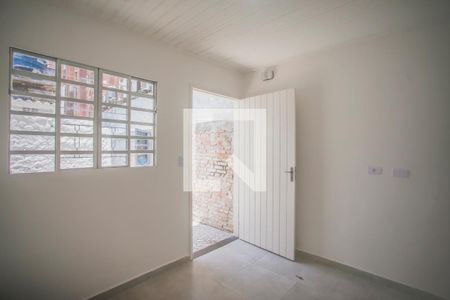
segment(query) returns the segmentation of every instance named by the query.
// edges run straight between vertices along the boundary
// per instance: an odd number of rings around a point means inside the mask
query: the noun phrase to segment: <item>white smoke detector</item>
[[[266,81],[271,80],[274,78],[274,70],[272,69],[266,69],[262,74],[262,81]]]

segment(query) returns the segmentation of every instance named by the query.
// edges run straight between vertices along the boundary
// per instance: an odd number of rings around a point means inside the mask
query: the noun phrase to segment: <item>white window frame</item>
[[[115,168],[131,167],[131,153],[152,153],[152,165],[136,166],[137,167],[155,167],[157,160],[156,154],[157,150],[157,81],[145,79],[72,61],[53,57],[17,48],[10,47],[9,80],[8,118],[9,123],[8,146],[8,173],[14,175],[49,173],[55,172],[86,169]],[[54,155],[54,170],[50,171],[14,173],[11,172],[11,156],[16,154],[45,154]],[[13,69],[13,52],[17,52],[41,58],[55,61],[55,77]],[[102,135],[102,121],[101,108],[103,104],[127,109],[127,122],[107,119],[105,122],[127,124],[127,136],[118,136]],[[11,114],[47,117],[53,117],[55,121],[54,132],[19,131],[11,129]],[[56,86],[55,96],[16,91],[12,89],[12,75],[20,75],[34,79],[43,79],[55,82]],[[19,134],[52,136],[54,140],[54,150],[31,150],[27,151],[11,150],[11,134]],[[11,100],[13,95],[19,95],[31,97],[50,99],[54,100],[54,113],[50,114],[37,112],[11,111]],[[61,64],[78,67],[94,71],[94,85],[61,78]],[[60,149],[60,139],[65,136],[86,137],[93,137],[93,151],[69,151]],[[94,88],[94,101],[62,97],[60,91],[62,83],[67,83]],[[94,118],[61,115],[61,101],[67,101],[94,105]],[[93,120],[93,134],[61,133],[61,118],[68,119]],[[93,154],[93,167],[60,169],[61,156],[65,154]],[[128,78],[127,91],[111,88],[102,88],[102,73]],[[105,89],[128,94],[127,106],[103,103],[101,92]],[[102,137],[123,138],[127,140],[127,151],[102,151]],[[127,154],[127,164],[122,166],[103,167],[101,154],[108,153],[122,153]],[[131,80],[138,80],[148,82],[153,85],[153,96],[145,95],[131,91]],[[153,137],[131,136],[131,124],[139,124],[153,127]],[[144,123],[131,121],[131,110],[153,112],[153,123]],[[153,109],[147,109],[131,107],[131,96],[139,96],[153,99]],[[131,141],[134,138],[148,139],[153,141],[153,150],[131,150]]]
[[[99,98],[98,97],[98,68],[93,67],[79,63],[61,59],[57,59],[57,73],[58,77],[57,86],[57,123],[56,128],[57,132],[55,145],[57,145],[56,152],[57,153],[56,162],[57,170],[61,170],[65,171],[69,170],[86,169],[92,169],[97,168],[98,153],[97,148],[97,131],[98,123],[97,114]],[[61,66],[63,64],[94,71],[94,84],[88,84],[81,82],[64,79],[61,76]],[[93,134],[61,133],[61,118],[67,119],[86,120],[93,120]],[[93,101],[78,99],[67,97],[62,97],[60,91],[62,83],[65,83],[94,88],[94,97]],[[86,104],[90,104],[94,106],[94,114],[92,118],[88,117],[72,116],[61,115],[61,101],[65,101]],[[84,168],[66,168],[62,169],[60,164],[61,156],[65,154],[81,154],[93,154],[93,166]],[[75,151],[61,150],[60,145],[60,139],[65,136],[70,137],[91,137],[93,140],[93,146],[92,151],[76,150]]]
[[[97,108],[99,122],[98,137],[98,153],[99,161],[98,168],[131,167],[131,154],[136,153],[151,153],[153,157],[153,164],[150,166],[155,166],[156,132],[157,99],[156,96],[156,82],[149,80],[136,77],[113,71],[103,69],[99,69],[99,83],[98,110]],[[102,137],[111,138],[125,138],[127,141],[127,151],[102,151]],[[102,135],[102,121],[127,125],[127,136]],[[103,119],[101,107],[104,105],[108,106],[127,109],[127,120]],[[127,79],[127,90],[123,90],[109,87],[103,87],[102,79],[104,73],[115,76],[121,77]],[[107,154],[127,154],[127,164],[123,166],[102,166],[102,153]],[[107,103],[103,103],[102,94],[103,90],[112,91],[123,94],[127,94],[127,105],[122,105]],[[149,82],[153,84],[153,96],[147,96],[140,93],[134,92],[131,91],[131,80],[137,80]],[[153,137],[131,136],[131,126],[133,124],[153,127]],[[153,123],[136,122],[131,120],[131,110],[149,112],[153,113]],[[153,142],[153,150],[131,150],[131,139],[140,139],[138,138],[152,140]],[[142,97],[152,99],[154,109],[147,109],[132,107],[131,102],[132,96]]]
[[[56,133],[57,123],[57,105],[58,85],[57,80],[58,76],[57,65],[57,60],[52,57],[14,48],[10,48],[9,75],[9,85],[8,92],[9,90],[8,107],[8,124],[9,128],[8,139],[8,174],[33,174],[54,172],[57,171],[56,151],[57,147],[57,137]],[[53,171],[34,172],[26,173],[11,173],[11,155],[22,155],[54,155],[54,162]],[[13,69],[13,54],[15,51],[28,55],[32,55],[41,58],[55,61],[55,73],[54,77],[41,74],[37,74],[25,71]],[[53,117],[55,121],[55,127],[53,132],[43,132],[15,130],[11,130],[11,115],[22,115],[48,117]],[[12,95],[19,95],[23,96],[50,99],[54,99],[54,113],[50,114],[31,112],[12,111]],[[44,136],[52,136],[54,139],[54,150],[11,150],[11,134],[39,135]],[[56,82],[55,83],[55,95],[43,95],[22,91],[16,91],[12,89],[12,79],[13,75],[19,75],[34,79],[42,79]]]

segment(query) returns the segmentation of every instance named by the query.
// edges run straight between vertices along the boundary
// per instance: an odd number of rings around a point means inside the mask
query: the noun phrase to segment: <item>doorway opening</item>
[[[192,153],[192,179],[194,188],[192,192],[192,249],[193,257],[197,257],[236,239],[233,234],[234,229],[233,220],[233,173],[232,166],[233,144],[233,119],[232,110],[235,99],[198,89],[192,89],[193,124]]]

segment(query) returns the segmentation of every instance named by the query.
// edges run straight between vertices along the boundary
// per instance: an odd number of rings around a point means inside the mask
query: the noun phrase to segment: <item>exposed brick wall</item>
[[[231,166],[233,123],[228,121],[212,121],[214,122],[197,123],[195,130],[195,169],[196,175],[194,179],[194,187],[204,191],[193,191],[193,218],[194,222],[198,222],[231,232],[233,231],[233,210],[232,205],[233,183],[233,174]]]

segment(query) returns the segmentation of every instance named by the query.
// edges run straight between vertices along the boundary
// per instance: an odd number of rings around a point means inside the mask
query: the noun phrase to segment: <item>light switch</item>
[[[402,178],[409,178],[410,176],[410,170],[402,168],[393,168],[392,171],[392,176]]]
[[[381,175],[383,172],[383,168],[378,166],[369,166],[368,169],[368,174],[371,175]]]

